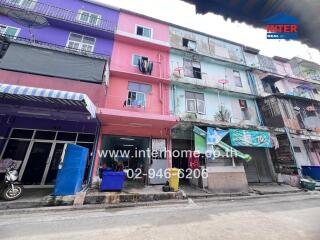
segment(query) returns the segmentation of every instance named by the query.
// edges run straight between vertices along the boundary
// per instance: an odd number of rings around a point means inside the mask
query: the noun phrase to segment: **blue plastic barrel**
[[[123,187],[125,179],[125,173],[123,172],[119,172],[103,171],[102,176],[102,180],[100,188],[101,191],[119,191],[123,189]]]
[[[302,166],[302,172],[304,176],[308,176],[312,178],[312,179],[316,181],[320,181],[320,166]]]

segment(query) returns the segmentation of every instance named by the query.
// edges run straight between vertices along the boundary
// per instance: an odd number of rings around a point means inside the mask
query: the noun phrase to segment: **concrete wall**
[[[173,95],[172,89],[170,93],[171,98],[170,103],[170,110],[176,115],[183,117],[187,114],[186,109],[186,104],[185,91],[192,91],[201,93],[204,93],[206,113],[205,115],[199,114],[197,116],[198,119],[210,120],[212,121],[214,120],[214,116],[219,109],[221,103],[228,109],[231,114],[231,123],[242,123],[246,124],[259,125],[258,121],[257,114],[255,107],[254,101],[250,99],[242,97],[237,97],[232,94],[225,94],[220,93],[220,102],[218,94],[213,92],[209,92],[206,90],[200,90],[195,88],[189,87],[176,86],[175,94]],[[251,118],[250,120],[243,120],[243,116],[239,104],[239,99],[243,99],[246,100]],[[175,104],[175,109],[173,108]]]
[[[130,44],[116,40],[114,44],[110,68],[113,70],[126,72],[136,74],[142,74],[137,67],[132,64],[133,54],[141,56],[148,57],[149,60],[153,62],[153,70],[151,76],[158,78],[162,78],[169,79],[169,53],[165,51],[156,50],[151,48],[147,48],[142,46]]]
[[[105,107],[115,109],[126,111],[131,111],[145,113],[162,114],[169,114],[168,108],[169,104],[168,99],[169,101],[169,86],[163,85],[162,87],[164,96],[163,99],[163,104],[160,100],[160,88],[159,83],[151,83],[135,80],[118,77],[111,77],[109,83],[108,92],[105,103]],[[123,106],[124,102],[128,97],[128,83],[129,81],[138,83],[149,84],[152,86],[152,91],[148,94],[146,94],[146,108],[141,108],[125,107]],[[164,112],[162,113],[162,103],[164,108]]]
[[[197,45],[195,52],[212,57],[239,63],[245,64],[242,48],[240,45],[230,43],[226,41],[222,41],[218,39],[201,34],[178,28],[176,27],[170,26],[170,43],[171,47],[176,48],[183,50],[187,50],[182,44],[182,38],[186,38],[190,40],[196,41]]]
[[[226,66],[211,62],[209,58],[205,58],[189,55],[181,51],[171,50],[170,55],[170,72],[171,80],[203,86],[222,89],[231,91],[244,93],[251,94],[247,76],[245,71],[239,67],[233,66],[235,67]],[[183,65],[184,67],[184,58],[189,59],[197,59],[200,63],[201,67],[202,79],[193,78],[184,76]],[[233,77],[233,70],[239,71],[242,83],[242,87],[236,86]],[[218,82],[221,80],[226,80],[229,82],[224,85]]]
[[[166,24],[162,23],[143,17],[136,15],[131,14],[124,12],[120,12],[118,25],[117,30],[121,32],[123,32],[134,35],[132,36],[136,38],[136,26],[138,25],[150,28],[152,29],[152,39],[155,40],[168,43],[169,41],[169,26]]]
[[[105,38],[103,35],[98,36],[92,35],[88,31],[88,29],[79,24],[78,26],[75,24],[72,26],[63,21],[58,20],[52,21],[48,19],[51,25],[40,28],[32,28],[31,31],[34,36],[36,40],[53,44],[64,46],[66,46],[70,32],[73,32],[86,35],[91,36],[96,38],[96,43],[95,47],[94,52],[107,55],[111,55],[112,51],[113,41],[111,35],[105,34]],[[69,10],[77,13],[80,9],[95,13],[101,15],[103,19],[109,21],[116,27],[118,19],[118,11],[104,7],[92,4],[84,1],[76,0],[37,0],[41,3],[45,3],[61,8],[63,12],[63,10]],[[18,37],[29,39],[31,38],[29,31],[29,28],[19,24],[13,21],[6,16],[0,15],[0,23],[6,25],[14,27],[21,29]]]

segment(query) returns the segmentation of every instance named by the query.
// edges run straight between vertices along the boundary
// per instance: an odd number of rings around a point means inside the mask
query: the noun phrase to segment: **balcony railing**
[[[37,39],[29,39],[20,37],[16,37],[8,35],[2,34],[0,32],[0,37],[6,37],[9,41],[10,42],[14,42],[22,44],[24,44],[36,47],[44,48],[52,50],[57,50],[70,53],[73,54],[79,55],[96,58],[108,60],[110,59],[110,56],[99,53],[93,52],[91,52],[69,48],[65,46],[50,43],[36,40]]]
[[[70,11],[70,10],[51,5],[46,3],[42,3],[38,1],[28,0],[30,1],[20,1],[4,0],[0,0],[0,7],[5,7],[11,9],[22,10],[41,15],[48,18],[56,19],[77,24],[104,31],[113,33],[116,27],[115,24],[111,21],[100,18],[95,19],[92,23],[79,20],[83,13],[79,12]]]

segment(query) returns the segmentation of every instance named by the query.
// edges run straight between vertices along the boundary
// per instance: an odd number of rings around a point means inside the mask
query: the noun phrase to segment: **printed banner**
[[[272,142],[271,137],[269,132],[263,131],[244,130],[238,129],[229,129],[231,145],[234,146],[255,147],[273,148],[272,147]]]
[[[205,137],[203,137],[195,133],[194,134],[194,139],[195,147],[195,151],[196,151],[202,154],[205,154],[207,150],[207,146]]]
[[[207,130],[207,138],[206,136],[207,144],[210,145],[215,145],[219,143],[228,133],[228,130],[216,130],[212,128],[208,127]]]

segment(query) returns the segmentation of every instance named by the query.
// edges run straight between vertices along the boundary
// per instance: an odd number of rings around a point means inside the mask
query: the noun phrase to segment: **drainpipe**
[[[286,126],[284,129],[287,135],[289,141],[291,153],[292,153],[294,162],[298,169],[298,173],[301,178],[302,176],[301,169],[299,168],[298,167],[296,159],[297,159],[295,154],[292,141],[290,132],[288,128]]]
[[[101,124],[99,120],[97,118],[97,121],[96,136],[95,140],[91,162],[89,174],[88,179],[89,180],[87,186],[91,186],[92,182],[93,171],[95,163],[96,156],[98,143],[99,141],[100,136]]]
[[[176,93],[176,89],[175,85],[172,85],[172,101],[171,101],[173,104],[173,113],[175,116],[176,112],[176,95],[175,97]]]

